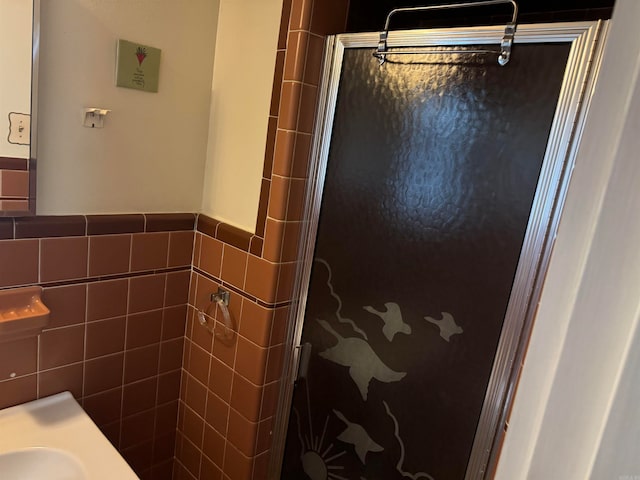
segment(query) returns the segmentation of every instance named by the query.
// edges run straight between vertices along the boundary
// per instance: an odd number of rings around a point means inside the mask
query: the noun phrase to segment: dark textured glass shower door
[[[345,49],[333,126],[302,340],[313,345],[307,377],[297,383],[290,417],[282,479],[339,479],[372,480],[411,479],[459,480],[464,478],[509,298],[569,52],[569,44],[519,44],[509,65],[501,68],[493,58],[475,56],[397,57],[380,68],[370,49]]]

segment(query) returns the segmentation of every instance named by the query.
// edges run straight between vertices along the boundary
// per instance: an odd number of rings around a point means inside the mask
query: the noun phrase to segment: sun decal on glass
[[[298,431],[298,436],[301,446],[302,453],[300,458],[303,466],[303,470],[309,479],[314,480],[347,480],[349,479],[333,472],[343,470],[344,466],[336,464],[336,461],[346,453],[344,450],[333,453],[334,444],[330,443],[327,447],[325,444],[325,437],[329,416],[326,417],[322,433],[320,437],[313,435],[313,427],[309,415],[309,432],[303,435],[302,430],[299,412],[294,408]]]

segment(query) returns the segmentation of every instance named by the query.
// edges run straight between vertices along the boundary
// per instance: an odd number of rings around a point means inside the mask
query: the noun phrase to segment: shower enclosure
[[[389,52],[383,64],[372,55],[381,40],[378,34],[348,34],[329,38],[307,200],[306,229],[297,284],[296,319],[292,322],[278,424],[274,431],[273,479],[419,479],[446,480],[487,478],[495,462],[544,275],[598,65],[606,23],[519,25],[509,63],[501,67],[495,55],[479,52],[501,41],[505,28],[490,27],[392,32],[387,37]],[[401,54],[428,46],[429,54]]]

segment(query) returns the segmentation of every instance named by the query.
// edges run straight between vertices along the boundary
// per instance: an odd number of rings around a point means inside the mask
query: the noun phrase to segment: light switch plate
[[[30,115],[21,113],[11,112],[9,115],[9,131],[8,142],[13,144],[24,145],[30,145],[30,131],[31,133],[30,122],[31,118]]]

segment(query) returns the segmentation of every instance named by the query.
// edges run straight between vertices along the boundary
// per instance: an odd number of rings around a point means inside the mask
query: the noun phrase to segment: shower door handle
[[[312,344],[308,342],[304,343],[295,347],[298,351],[298,365],[294,379],[295,383],[296,382],[301,379],[306,379],[307,377],[309,362],[312,350]]]

